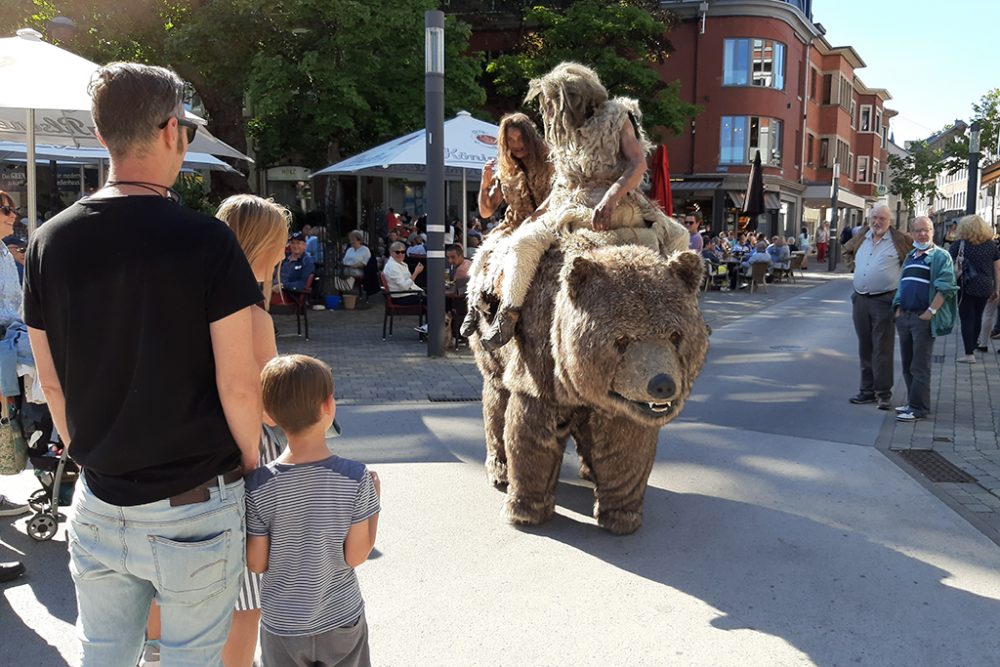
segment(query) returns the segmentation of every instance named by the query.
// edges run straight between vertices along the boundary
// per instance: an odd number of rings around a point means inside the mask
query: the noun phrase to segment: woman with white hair
[[[424,266],[421,262],[411,273],[405,261],[406,253],[406,246],[401,242],[396,241],[390,247],[390,259],[386,262],[383,272],[390,292],[418,292],[410,295],[392,297],[394,303],[405,305],[415,305],[420,303],[424,297],[422,288],[415,283],[415,279],[423,272]]]
[[[994,239],[993,229],[979,216],[974,214],[963,217],[958,224],[954,240],[949,247],[949,252],[955,262],[956,277],[959,284],[959,314],[965,355],[956,360],[961,363],[976,363],[974,354],[982,325],[983,313],[988,301],[997,301],[1000,296],[1000,249]]]

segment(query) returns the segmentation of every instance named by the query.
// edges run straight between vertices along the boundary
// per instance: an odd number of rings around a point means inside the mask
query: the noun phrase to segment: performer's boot
[[[494,318],[489,328],[481,337],[481,343],[486,350],[495,350],[500,348],[510,341],[513,336],[515,327],[520,317],[521,309],[519,308],[508,307],[500,310]]]
[[[465,317],[460,326],[460,333],[463,338],[468,338],[478,330],[478,326],[479,312],[477,308],[473,307],[469,307]]]

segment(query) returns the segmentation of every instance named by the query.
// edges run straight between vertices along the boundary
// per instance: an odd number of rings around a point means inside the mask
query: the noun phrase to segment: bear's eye
[[[682,337],[680,332],[675,331],[670,334],[669,340],[675,347],[679,348],[682,341]]]
[[[616,351],[620,354],[624,354],[629,344],[630,340],[626,337],[623,336],[616,339],[614,344]]]

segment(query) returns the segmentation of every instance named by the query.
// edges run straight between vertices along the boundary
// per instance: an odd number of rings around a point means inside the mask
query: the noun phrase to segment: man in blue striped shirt
[[[246,478],[247,567],[252,571],[265,573],[261,594],[261,646],[263,665],[302,666],[317,664],[362,667],[370,665],[364,605],[354,568],[366,561],[375,543],[380,509],[380,484],[377,475],[360,463],[331,455],[324,437],[336,414],[331,369],[319,360],[300,354],[274,358],[262,371],[264,407],[268,415],[286,432],[289,447],[274,461]]]
[[[933,244],[933,224],[927,216],[920,216],[912,223],[913,249],[905,258],[898,287],[892,301],[899,340],[903,374],[908,392],[908,403],[896,409],[897,421],[912,422],[925,418],[930,411],[931,393],[930,389],[932,354],[935,337],[950,332],[954,316],[954,302],[952,296],[957,289],[951,255]]]

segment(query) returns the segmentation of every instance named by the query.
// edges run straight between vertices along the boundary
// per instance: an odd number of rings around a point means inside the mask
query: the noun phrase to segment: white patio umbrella
[[[463,239],[467,244],[467,204],[466,179],[468,174],[479,175],[485,162],[497,157],[497,146],[498,126],[473,118],[469,112],[461,111],[453,118],[444,123],[445,180],[462,180]],[[421,129],[371,149],[315,172],[312,176],[333,175],[378,176],[426,180],[426,129]]]
[[[51,161],[57,161],[61,164],[87,165],[89,166],[98,165],[100,161],[109,159],[109,152],[103,147],[76,147],[36,144],[35,149],[36,164]],[[188,150],[185,156],[183,166],[190,169],[205,169],[230,173],[241,173],[227,163],[210,154]],[[4,141],[0,140],[0,161],[26,162],[28,149],[26,143]]]
[[[27,148],[26,157],[28,164],[35,164],[36,134],[41,135],[48,144],[77,147],[100,147],[89,112],[92,103],[87,88],[99,65],[43,41],[40,33],[30,29],[17,30],[17,37],[0,39],[0,117],[0,139],[25,142]],[[251,160],[201,129],[191,147],[195,151]],[[28,168],[27,175],[29,233],[33,232],[37,221],[37,187],[34,169]],[[188,112],[187,117],[204,126],[204,120]]]

